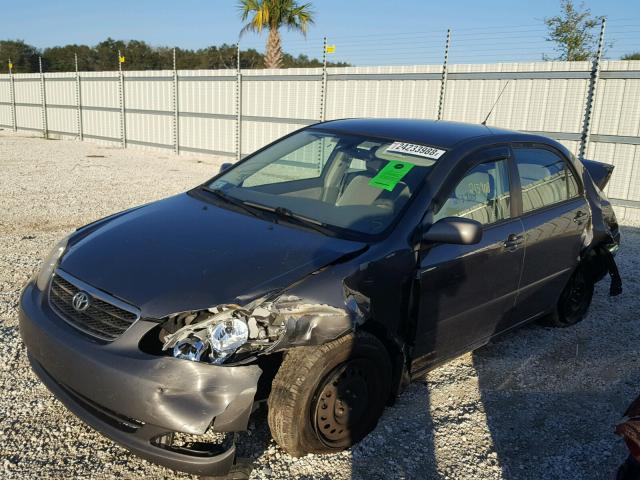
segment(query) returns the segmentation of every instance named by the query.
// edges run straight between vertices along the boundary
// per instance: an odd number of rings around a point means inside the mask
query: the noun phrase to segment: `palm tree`
[[[290,30],[298,30],[305,36],[309,24],[314,22],[310,3],[300,4],[295,0],[238,0],[242,22],[247,22],[241,31],[241,35],[249,31],[261,32],[265,27],[269,31],[266,45],[265,68],[278,68],[282,65],[283,55],[279,27],[285,27]]]

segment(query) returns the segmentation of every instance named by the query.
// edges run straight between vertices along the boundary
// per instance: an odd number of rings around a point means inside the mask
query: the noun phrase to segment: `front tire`
[[[273,438],[290,455],[298,457],[310,453],[334,453],[345,449],[358,442],[375,427],[389,397],[391,388],[391,363],[385,347],[375,336],[365,333],[347,335],[324,345],[294,348],[287,353],[274,380],[268,402],[268,421]]]
[[[591,303],[594,291],[594,284],[593,280],[584,267],[579,266],[574,272],[562,292],[555,311],[545,319],[545,323],[550,326],[557,327],[568,327],[576,324],[584,319]]]

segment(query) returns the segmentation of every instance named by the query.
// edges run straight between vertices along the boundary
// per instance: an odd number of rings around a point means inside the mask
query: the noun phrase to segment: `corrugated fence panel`
[[[144,114],[132,112],[126,112],[126,119],[127,141],[133,144],[138,143],[142,145],[149,144],[155,144],[159,147],[173,148],[173,118],[172,114]]]
[[[561,140],[559,140],[559,143],[563,144],[570,152],[577,156],[579,151],[580,143],[579,141]]]
[[[614,172],[605,192],[611,199],[619,199],[633,201],[640,201],[640,145],[636,145],[596,142],[591,142],[586,154],[587,158],[611,164],[615,166]]]
[[[318,122],[320,114],[321,69],[288,69],[286,70],[250,70],[243,72],[242,85],[242,104],[243,124],[242,153],[250,153],[278,138],[307,124]]]
[[[66,107],[57,106],[53,107],[47,107],[48,130],[51,132],[76,136],[78,135],[77,115],[77,111],[76,107]]]
[[[357,117],[412,118],[435,119],[437,114],[441,81],[441,66],[413,66],[411,67],[364,67],[328,68],[329,76],[327,91],[327,119]]]
[[[250,121],[244,120],[243,125],[244,133],[242,137],[242,146],[241,151],[245,154],[251,153],[273,141],[302,127],[303,125],[291,123]]]
[[[209,151],[233,155],[235,147],[235,110],[236,76],[233,71],[205,70],[196,71],[179,71],[179,77],[178,98],[180,110],[179,129],[180,148],[187,151]]]
[[[82,113],[83,131],[85,137],[89,139],[94,138],[100,140],[111,140],[119,142],[121,137],[120,130],[120,113],[116,111],[107,111],[83,109]]]
[[[211,151],[211,153],[234,155],[235,145],[235,120],[230,120],[185,116],[180,117],[179,131],[180,145],[182,150],[200,152]]]
[[[142,145],[151,144],[173,148],[173,75],[171,71],[160,71],[156,72],[127,72],[124,77],[125,93],[127,140],[134,144],[138,143]]]
[[[592,133],[606,135],[640,136],[640,75],[636,75],[636,78],[608,78],[613,75],[623,76],[626,72],[635,73],[640,72],[640,61],[605,61],[603,65],[597,91],[593,117]]]
[[[445,119],[474,123],[480,123],[487,117],[493,105],[497,102],[487,124],[520,130],[579,133],[581,129],[588,86],[590,65],[586,62],[540,62],[538,63],[480,65],[452,65],[449,70],[449,77],[445,107]]]
[[[18,129],[29,130],[42,131],[42,105],[40,79],[39,74],[23,74],[25,75],[15,76],[15,92],[16,114]]]
[[[92,72],[81,74],[82,117],[84,134],[87,138],[96,137],[100,139],[112,139],[118,142],[121,136],[120,131],[119,81],[117,72]]]
[[[627,137],[640,137],[640,78],[609,78],[613,76],[626,76],[625,72],[637,73],[640,69],[640,61],[605,61],[603,65],[597,89],[593,115],[592,134]],[[615,165],[615,171],[605,192],[612,198],[640,202],[640,146],[631,144],[591,142],[587,154],[588,158],[608,163]]]
[[[125,93],[126,105],[127,109],[154,110],[173,113],[173,79],[171,71],[166,72],[127,72],[124,77]]]
[[[591,68],[590,62],[536,62],[532,63],[449,65],[443,119],[475,123],[483,121],[504,89],[502,95],[486,124],[519,130],[545,133],[557,138],[574,153],[578,152]],[[622,201],[625,215],[640,201],[640,61],[604,61],[602,65],[593,109],[591,139],[587,153],[588,157],[615,165],[616,169],[607,190],[610,197]],[[324,110],[326,119],[353,117],[375,117],[436,118],[440,99],[442,65],[328,68]],[[284,135],[321,119],[322,68],[271,70],[242,70],[242,98],[241,153],[247,154]],[[237,78],[234,70],[179,71],[177,92],[179,111],[178,132],[181,150],[235,156],[237,132]],[[174,71],[149,71],[145,72],[124,72],[125,121],[128,144],[174,148]],[[121,142],[120,76],[118,72],[82,72],[81,77],[82,116],[85,139]],[[49,131],[77,135],[76,73],[47,73],[45,82]],[[15,75],[16,117],[19,129],[43,132],[40,74]],[[10,127],[12,122],[9,75],[3,74],[0,78],[0,124]]]
[[[286,72],[287,76],[299,78],[288,80],[277,80],[279,74],[272,70],[253,70],[243,74],[243,115],[252,116],[270,117],[318,120],[320,113],[320,107],[319,103],[321,86],[321,69],[288,69]],[[265,80],[265,75],[275,80]]]
[[[8,75],[0,75],[0,126],[8,127],[12,126],[11,109],[10,81]]]
[[[179,92],[180,112],[185,112],[225,114],[235,115],[235,87],[236,75],[231,71],[198,70],[200,71],[179,71]]]
[[[76,97],[76,86],[75,75],[72,73],[52,73],[46,75],[45,87],[46,95],[48,128],[49,132],[67,133],[74,136],[78,134]]]

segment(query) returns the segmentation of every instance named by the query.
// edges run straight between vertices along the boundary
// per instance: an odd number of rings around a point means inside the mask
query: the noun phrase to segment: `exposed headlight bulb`
[[[174,357],[192,361],[200,361],[202,354],[207,350],[207,346],[203,341],[196,337],[190,336],[179,341],[173,348],[173,355]]]
[[[226,358],[247,342],[249,333],[247,325],[244,321],[236,318],[229,318],[215,324],[207,326],[207,337],[211,348],[210,363],[215,364],[222,364]]]

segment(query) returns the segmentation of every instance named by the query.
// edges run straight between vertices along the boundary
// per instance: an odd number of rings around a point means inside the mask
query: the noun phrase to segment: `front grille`
[[[79,330],[89,335],[105,341],[113,341],[122,335],[139,317],[132,306],[128,310],[121,301],[114,299],[110,302],[106,301],[108,295],[80,285],[82,282],[75,282],[69,277],[65,278],[57,271],[52,280],[49,295],[49,302],[53,309],[68,323]],[[75,294],[82,291],[89,296],[89,307],[83,311],[78,311],[73,307],[72,300]]]

